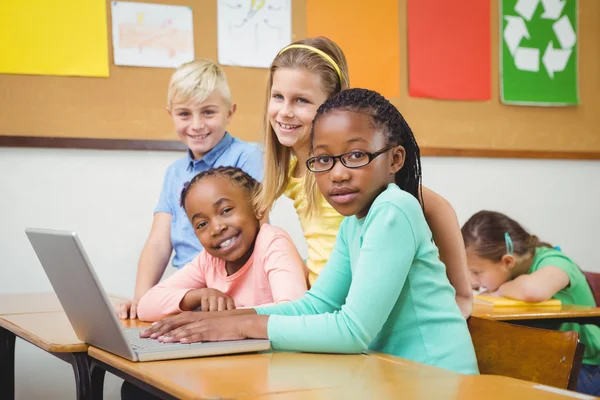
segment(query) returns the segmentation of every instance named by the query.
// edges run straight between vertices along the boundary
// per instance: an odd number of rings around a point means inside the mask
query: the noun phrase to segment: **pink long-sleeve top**
[[[307,290],[307,270],[296,248],[288,234],[280,228],[267,224],[263,224],[257,236],[253,253],[247,263],[238,271],[228,277],[224,260],[211,256],[204,250],[192,261],[171,276],[148,291],[140,300],[137,311],[139,319],[145,321],[156,321],[181,312],[180,304],[187,292],[194,289],[209,288],[216,289],[230,296],[234,301],[237,308],[283,303],[301,298]]]

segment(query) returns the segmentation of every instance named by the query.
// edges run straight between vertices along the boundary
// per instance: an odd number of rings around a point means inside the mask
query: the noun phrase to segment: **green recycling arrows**
[[[577,0],[501,0],[501,44],[500,48],[501,68],[501,99],[504,104],[534,105],[549,105],[554,106],[578,104],[577,31]]]

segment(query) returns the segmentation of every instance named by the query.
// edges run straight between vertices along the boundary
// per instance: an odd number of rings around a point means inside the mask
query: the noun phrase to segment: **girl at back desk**
[[[269,338],[275,350],[338,353],[358,353],[370,349],[468,374],[479,373],[467,324],[454,300],[455,292],[448,280],[418,199],[421,188],[420,152],[410,128],[398,110],[378,93],[363,89],[350,89],[335,95],[319,107],[312,129],[311,140],[311,156],[305,166],[315,178],[318,189],[333,208],[344,216],[332,253],[322,273],[304,297],[294,302],[267,307],[211,313],[190,312],[161,321],[142,333],[142,337],[151,337],[166,342],[216,341],[249,338]]]
[[[486,288],[487,294],[500,296],[530,302],[541,302],[552,298],[561,300],[562,304],[574,304],[596,307],[593,294],[582,271],[571,259],[548,244],[540,241],[536,236],[530,234],[517,222],[502,213],[488,211],[480,211],[471,217],[462,228],[467,255],[467,261],[472,283],[474,289]],[[561,331],[575,331],[579,333],[581,342],[585,345],[585,353],[577,387],[578,392],[600,396],[600,327],[593,325],[581,325],[574,323],[565,323],[560,326]]]

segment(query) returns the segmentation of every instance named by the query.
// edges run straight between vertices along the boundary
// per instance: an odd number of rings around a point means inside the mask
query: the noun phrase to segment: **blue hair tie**
[[[506,253],[509,255],[513,255],[514,251],[514,248],[512,240],[508,232],[505,232],[504,236],[505,238],[506,249]]]

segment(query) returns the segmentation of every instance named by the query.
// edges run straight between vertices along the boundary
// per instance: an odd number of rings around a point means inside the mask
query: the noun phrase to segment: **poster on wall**
[[[291,18],[291,0],[218,0],[218,62],[223,65],[262,68],[268,68],[274,58],[281,49],[291,43],[292,39]]]
[[[490,28],[490,2],[486,0],[456,0],[452,1],[426,0],[408,0],[407,9],[408,61],[409,96],[449,100],[476,100],[482,101],[491,99],[491,51]]]
[[[399,2],[395,0],[377,0],[376,5],[364,3],[357,5],[351,4],[346,0],[306,0],[306,25],[308,37],[324,36],[332,40],[343,49],[348,64],[351,86],[356,87],[368,88],[377,91],[388,98],[400,98],[401,77],[400,73],[401,47],[399,32]]]
[[[112,21],[112,34],[115,65],[128,66],[177,68],[184,63],[194,60],[194,49],[192,15],[191,7],[129,2],[112,1],[111,5]]]
[[[501,0],[500,21],[500,60],[501,82],[501,99],[504,104],[544,106],[564,106],[577,105],[579,101],[578,80],[578,49],[577,20],[578,0]]]
[[[9,1],[1,0],[0,5],[0,74],[22,74],[95,77],[109,77],[109,60],[106,5],[105,0],[57,0],[50,2],[46,0]]]

